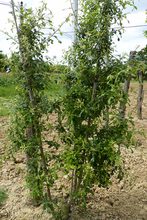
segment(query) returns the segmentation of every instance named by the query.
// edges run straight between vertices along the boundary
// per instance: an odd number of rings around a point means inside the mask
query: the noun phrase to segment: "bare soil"
[[[132,150],[128,149],[123,149],[122,154],[126,170],[125,177],[119,182],[114,178],[111,186],[107,189],[95,187],[94,191],[94,195],[89,196],[88,201],[88,208],[85,213],[81,212],[81,214],[74,217],[74,220],[147,220],[147,138],[138,134],[137,135],[139,146]],[[16,155],[20,162],[15,164],[12,159],[6,158],[5,159],[0,166],[0,188],[6,189],[8,193],[8,198],[5,204],[0,209],[0,220],[50,220],[51,216],[41,207],[33,207],[29,201],[29,194],[25,184],[25,172],[26,174],[25,156],[20,152]],[[137,83],[133,83],[130,90],[131,92],[131,100],[130,105],[128,108],[131,112],[134,118],[136,128],[140,130],[143,129],[145,134],[147,134],[147,84],[145,84],[143,111],[143,120],[138,120],[136,116],[137,89],[138,87]],[[8,118],[0,117],[0,151],[1,159],[5,152],[5,144],[9,145],[6,137],[9,122]]]

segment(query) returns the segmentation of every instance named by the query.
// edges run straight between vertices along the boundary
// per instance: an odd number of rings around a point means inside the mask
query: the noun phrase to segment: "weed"
[[[0,206],[4,204],[4,203],[8,197],[7,193],[4,189],[0,188]]]

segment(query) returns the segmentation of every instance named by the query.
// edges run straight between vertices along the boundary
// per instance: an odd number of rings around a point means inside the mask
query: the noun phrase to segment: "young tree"
[[[49,45],[53,42],[54,34],[52,34],[52,37],[45,37],[42,30],[46,27],[50,27],[51,33],[54,33],[54,29],[51,21],[52,17],[51,12],[47,13],[47,9],[46,4],[43,3],[42,6],[34,11],[30,8],[27,9],[23,7],[22,1],[18,11],[18,16],[17,16],[14,5],[14,3],[12,0],[12,8],[19,46],[19,58],[17,69],[18,84],[19,88],[18,93],[18,97],[16,109],[14,115],[11,132],[10,133],[15,148],[23,148],[26,154],[27,160],[27,174],[26,178],[27,184],[30,190],[31,196],[33,200],[37,205],[44,197],[45,194],[49,200],[51,200],[50,185],[51,187],[52,179],[51,174],[47,165],[46,157],[43,148],[43,142],[42,133],[44,129],[44,122],[42,117],[47,111],[47,99],[44,94],[46,83],[46,76],[45,72],[46,70],[43,59],[43,55]],[[43,191],[46,187],[46,192]]]
[[[59,124],[58,128],[61,134],[62,141],[65,145],[65,149],[62,156],[64,169],[68,173],[71,184],[68,201],[69,205],[69,209],[72,213],[75,205],[86,202],[87,193],[91,192],[94,185],[103,186],[107,186],[110,182],[110,178],[115,172],[120,169],[121,164],[119,146],[128,142],[131,138],[131,132],[129,132],[127,119],[121,120],[119,112],[119,104],[123,97],[121,88],[121,84],[124,80],[124,76],[119,73],[122,66],[118,59],[113,56],[114,45],[113,44],[113,36],[116,34],[121,34],[122,20],[124,17],[124,10],[128,4],[133,5],[133,1],[94,0],[81,0],[81,9],[77,31],[77,40],[71,49],[68,54],[68,62],[72,69],[67,73],[65,82],[66,90],[66,95],[62,103],[62,107],[58,107],[59,119]],[[112,27],[114,24],[121,27],[117,33]],[[109,121],[107,120],[109,116]]]

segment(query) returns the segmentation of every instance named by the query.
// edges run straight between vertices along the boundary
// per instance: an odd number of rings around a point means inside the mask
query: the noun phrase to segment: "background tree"
[[[1,50],[0,53],[0,72],[5,72],[8,65],[9,65],[9,61],[7,55],[5,55]]]

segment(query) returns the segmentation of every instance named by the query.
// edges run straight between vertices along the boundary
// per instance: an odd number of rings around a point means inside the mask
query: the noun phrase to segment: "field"
[[[12,74],[8,74],[10,75],[0,73],[0,116],[5,116],[9,115],[11,107],[11,104],[15,96],[15,84],[14,86],[15,82],[14,77]]]
[[[137,134],[138,146],[131,149],[122,149],[122,153],[124,164],[125,174],[124,179],[118,182],[114,177],[112,180],[112,185],[107,189],[95,187],[94,190],[94,195],[89,195],[87,205],[88,209],[84,213],[81,209],[81,212],[75,216],[74,220],[147,220],[147,141],[146,137],[147,131],[147,83],[144,84],[143,120],[138,120],[136,117],[136,106],[138,83],[132,82],[130,90],[130,104],[127,111],[131,112],[134,119],[136,128],[140,131],[143,130],[145,135]],[[25,185],[25,174],[26,172],[25,155],[19,151],[16,156],[20,163],[16,163],[10,158],[6,154],[9,143],[7,139],[7,131],[9,127],[9,111],[14,99],[15,92],[14,92],[14,87],[8,87],[6,88],[1,86],[0,89],[0,155],[1,161],[0,168],[0,189],[4,189],[8,196],[4,204],[0,206],[0,220],[47,220],[51,219],[49,214],[40,207],[35,207],[31,205],[28,196],[28,191]],[[57,87],[55,96],[60,95],[60,93]]]

